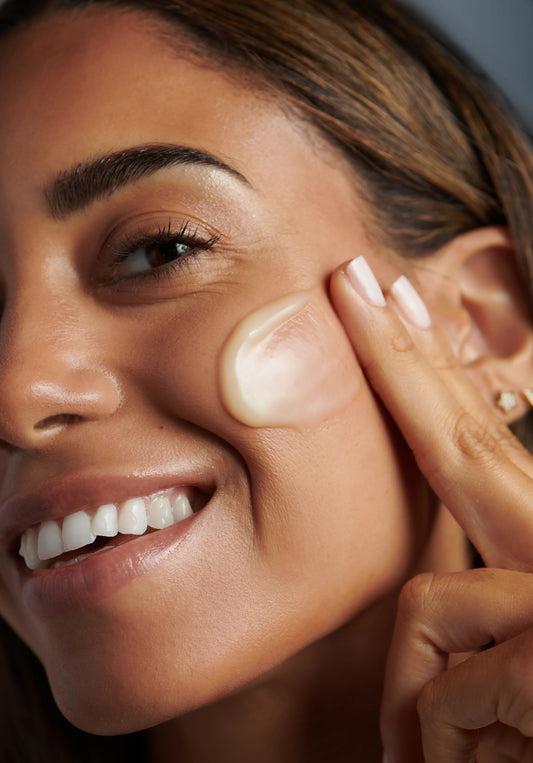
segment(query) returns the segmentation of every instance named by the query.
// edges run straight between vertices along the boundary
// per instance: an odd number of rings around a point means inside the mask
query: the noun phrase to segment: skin
[[[341,334],[327,288],[330,275],[342,263],[363,251],[386,287],[403,272],[418,280],[414,266],[383,250],[367,235],[367,211],[356,193],[351,171],[335,152],[273,102],[214,68],[175,56],[141,15],[98,10],[41,21],[5,40],[0,51],[0,85],[4,106],[0,123],[0,275],[6,302],[0,328],[0,435],[4,443],[1,499],[69,475],[86,475],[97,482],[110,475],[151,474],[167,481],[184,461],[211,477],[216,491],[183,544],[158,567],[90,607],[45,617],[28,610],[21,601],[6,548],[0,548],[0,610],[41,659],[60,709],[72,722],[93,733],[122,733],[154,725],[152,758],[163,759],[173,747],[185,760],[319,761],[336,745],[337,760],[382,758],[375,722],[398,587],[418,569],[444,573],[466,567],[462,533],[433,496],[373,388],[390,404],[392,377],[372,365],[372,356],[393,368],[395,337],[405,329],[389,307],[378,314],[395,316],[385,325],[348,289],[340,271],[333,280],[332,297],[347,334]],[[289,428],[248,427],[228,413],[220,394],[220,358],[225,343],[243,319],[286,294],[312,293],[313,319],[352,370],[355,393],[340,413],[300,431]],[[175,167],[128,186],[60,221],[52,215],[42,191],[59,173],[100,154],[155,143],[183,145],[211,153],[247,177],[248,185],[217,169],[196,166]],[[187,220],[219,239],[213,249],[167,279],[110,282],[108,241],[135,234],[140,227],[166,227],[170,220],[177,229]],[[449,284],[459,257],[455,248],[440,258],[423,288],[431,307],[439,303],[451,327],[459,325]],[[412,406],[404,399],[389,407],[413,450],[427,453],[424,425],[410,430],[401,412]],[[413,743],[390,731],[401,714],[393,711],[386,743],[412,751]],[[397,353],[405,362],[404,378],[416,377],[418,366]],[[427,377],[437,400],[442,392],[428,371]],[[415,665],[411,637],[402,646]],[[506,246],[492,233],[491,250]],[[447,491],[460,522],[464,513]],[[171,719],[201,706],[177,724]],[[439,267],[449,276],[440,286]]]
[[[47,617],[36,616],[21,604],[5,552],[0,560],[3,612],[43,662],[60,709],[76,724],[95,733],[119,733],[158,723],[215,699],[261,674],[362,611],[405,577],[429,521],[425,505],[412,513],[413,467],[391,435],[390,427],[340,333],[325,287],[333,266],[369,244],[364,227],[364,212],[343,162],[274,104],[215,71],[176,57],[141,16],[95,12],[43,22],[7,40],[0,57],[0,83],[7,104],[0,128],[2,279],[7,302],[1,329],[2,438],[13,447],[4,454],[3,498],[65,475],[154,474],[167,478],[183,460],[214,478],[216,499],[178,552],[163,565],[90,608]],[[354,367],[356,394],[339,414],[303,435],[289,429],[250,429],[229,416],[220,397],[218,371],[221,349],[239,320],[284,294],[313,290],[314,320],[330,327],[331,339]],[[173,143],[208,151],[244,173],[250,185],[207,167],[174,168],[130,186],[61,221],[52,217],[42,191],[59,173],[101,153],[153,143]],[[177,228],[189,218],[221,237],[214,250],[167,280],[93,286],[110,278],[105,241],[136,234],[138,227],[168,226],[169,217]],[[78,416],[77,424],[55,425],[64,414]],[[335,230],[343,244],[332,246],[330,230]]]
[[[532,619],[530,614],[533,589],[531,545],[532,525],[530,506],[533,487],[533,458],[519,444],[492,409],[485,404],[440,331],[434,326],[424,332],[411,325],[408,332],[392,309],[372,307],[353,290],[342,270],[337,272],[332,287],[333,299],[357,351],[358,359],[397,422],[437,494],[441,495],[483,556],[487,568],[452,574],[419,574],[404,586],[398,602],[398,615],[388,661],[381,720],[386,760],[402,763],[409,761],[480,761],[487,763],[530,760],[533,751],[531,717],[533,695],[528,675],[531,668]],[[405,398],[406,381],[419,390],[417,409],[407,408]],[[427,416],[439,406],[443,424],[438,431],[427,425]],[[495,647],[477,652],[493,640]]]

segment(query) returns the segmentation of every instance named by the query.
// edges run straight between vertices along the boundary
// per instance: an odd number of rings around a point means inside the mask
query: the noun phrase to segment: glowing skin
[[[370,678],[381,691],[381,666],[389,636],[377,609],[362,626],[356,616],[401,584],[417,557],[428,519],[415,464],[365,380],[331,305],[326,285],[334,268],[363,251],[381,279],[392,257],[367,238],[368,211],[356,192],[352,166],[278,104],[219,70],[181,57],[171,48],[140,14],[100,6],[25,27],[0,44],[0,240],[0,277],[3,299],[0,336],[0,610],[44,664],[58,707],[72,722],[92,733],[118,734],[157,724],[217,700],[254,681],[257,688],[232,696],[260,724],[265,741],[258,755],[243,745],[251,725],[236,711],[224,725],[243,746],[240,760],[286,761],[272,743],[286,720],[307,717],[278,703],[277,686],[291,703],[312,684],[314,697],[302,696],[302,708],[318,706],[337,720],[340,700],[349,711],[349,725],[369,717]],[[208,503],[184,522],[133,539],[75,565],[33,573],[19,568],[18,547],[23,531],[76,512],[176,489],[199,491]],[[248,350],[253,323],[262,339],[252,352],[265,364],[264,346],[276,350],[281,372],[296,380],[324,372],[323,388],[313,380],[293,412],[291,426],[243,426],[237,406],[221,400],[221,353],[231,335]],[[212,154],[246,178],[203,164],[170,167],[116,189],[64,218],[52,214],[42,193],[59,175],[100,156],[152,145],[180,146]],[[164,271],[131,252],[116,271],[117,251],[142,234],[178,233],[185,226],[204,241],[216,234],[217,244]],[[297,294],[307,300],[273,319],[280,299]],[[235,755],[193,754],[179,761],[237,761]],[[265,420],[280,422],[280,400],[273,397]],[[48,601],[46,614],[23,602],[28,586],[32,600]],[[393,597],[383,603],[386,619],[395,611]],[[268,700],[259,690],[261,675],[263,683],[275,693]],[[324,666],[321,676],[309,675],[309,665]],[[265,304],[273,320],[265,327]],[[197,738],[214,739],[211,728]],[[48,611],[60,598],[61,612]],[[348,685],[349,701],[338,690]]]
[[[287,296],[260,309],[243,319],[233,331],[223,351],[221,363],[221,389],[224,402],[228,410],[238,421],[253,427],[267,427],[288,426],[301,430],[343,410],[357,393],[360,376],[356,372],[355,362],[347,351],[347,339],[332,316],[317,313],[310,294],[297,294]]]

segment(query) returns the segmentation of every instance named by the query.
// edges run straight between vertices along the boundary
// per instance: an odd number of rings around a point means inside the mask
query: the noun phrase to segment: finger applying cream
[[[225,406],[235,419],[251,427],[294,427],[299,429],[314,425],[339,412],[354,398],[360,386],[362,377],[345,334],[335,318],[309,293],[300,293],[287,296],[263,307],[244,318],[232,332],[223,350],[220,369],[220,387]]]

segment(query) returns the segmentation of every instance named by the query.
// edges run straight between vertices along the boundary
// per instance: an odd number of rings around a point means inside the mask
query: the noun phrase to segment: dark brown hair
[[[529,289],[533,283],[533,155],[529,144],[500,103],[501,98],[478,81],[466,67],[395,2],[386,0],[156,0],[9,0],[0,11],[0,33],[42,14],[97,5],[141,9],[180,26],[206,54],[224,66],[242,69],[293,107],[351,159],[360,175],[375,216],[374,230],[396,250],[408,255],[429,255],[459,234],[484,225],[501,224],[510,226],[522,272]]]
[[[508,225],[516,247],[517,261],[528,297],[533,296],[533,155],[530,143],[520,130],[500,98],[394,0],[132,0],[9,0],[0,9],[0,35],[43,15],[92,6],[139,9],[169,22],[184,32],[196,51],[207,55],[218,65],[242,72],[312,124],[353,163],[360,187],[370,205],[373,234],[405,256],[429,256],[459,234],[487,225]],[[31,757],[0,757],[4,760],[34,760]]]

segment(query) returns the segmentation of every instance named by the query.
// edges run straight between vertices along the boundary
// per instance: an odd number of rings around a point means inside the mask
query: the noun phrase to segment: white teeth
[[[154,529],[163,529],[175,523],[169,498],[163,495],[159,495],[152,500],[147,508],[147,518],[148,526]]]
[[[120,505],[118,513],[118,531],[123,534],[130,534],[141,535],[147,530],[147,516],[145,504],[143,498],[134,498],[126,501]]]
[[[91,521],[89,515],[84,511],[80,511],[68,516],[63,520],[62,531],[62,539],[65,552],[78,549],[95,541],[96,536],[91,529]]]
[[[53,558],[62,554],[64,550],[61,533],[58,523],[52,520],[41,523],[38,534],[38,538],[37,551],[39,559],[43,561]]]
[[[175,499],[173,505],[173,511],[174,521],[178,522],[192,515],[193,513],[190,502],[188,498],[184,493],[180,493]]]
[[[158,531],[183,520],[194,514],[187,494],[173,490],[146,498],[133,498],[125,501],[118,507],[114,504],[105,504],[99,507],[91,518],[87,511],[80,510],[64,518],[60,527],[60,522],[53,520],[44,521],[38,528],[29,528],[22,534],[19,552],[29,569],[36,570],[42,568],[69,566],[91,556],[100,549],[89,551],[69,560],[59,559],[51,565],[48,561],[60,556],[64,553],[80,549],[93,543],[97,537],[113,537],[120,533],[128,535],[143,535],[149,527]]]
[[[91,525],[93,533],[98,536],[109,537],[113,537],[117,535],[118,531],[117,509],[114,504],[106,504],[99,507],[92,519]]]
[[[21,548],[19,552],[24,558],[26,564],[29,569],[34,570],[39,569],[43,564],[39,558],[37,553],[38,537],[37,531],[30,527],[23,535],[21,541]]]

